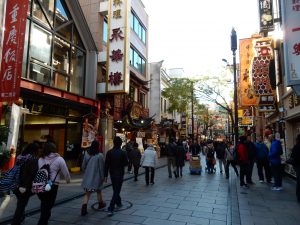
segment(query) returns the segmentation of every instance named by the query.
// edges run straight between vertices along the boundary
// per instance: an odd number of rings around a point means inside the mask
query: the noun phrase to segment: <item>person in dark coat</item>
[[[41,147],[35,142],[28,145],[21,154],[17,157],[16,162],[17,166],[18,164],[22,165],[20,169],[20,181],[19,188],[13,193],[16,195],[17,201],[17,205],[11,225],[20,225],[23,221],[25,218],[24,211],[30,197],[33,195],[31,191],[32,182],[38,169],[38,159],[37,155],[40,148]]]
[[[134,181],[137,181],[138,172],[139,170],[141,157],[141,153],[139,149],[138,148],[138,143],[134,142],[133,144],[133,148],[129,153],[128,157],[132,164],[134,168]]]
[[[245,182],[244,178],[247,176],[248,172],[249,165],[248,152],[245,142],[246,142],[246,136],[240,136],[240,141],[237,146],[238,160],[238,161],[240,168],[240,187],[244,188],[248,188],[248,186]]]
[[[246,177],[247,184],[254,184],[253,180],[252,182],[252,177],[253,169],[256,158],[256,152],[257,152],[255,144],[253,143],[251,139],[252,139],[251,136],[247,136],[247,141],[245,142],[248,153],[248,160],[249,164],[248,165],[248,169]]]
[[[126,152],[121,149],[122,141],[121,137],[116,136],[113,141],[114,145],[112,149],[107,152],[105,162],[104,177],[105,177],[104,181],[107,182],[108,172],[110,175],[113,191],[113,195],[108,208],[108,216],[112,216],[114,212],[115,205],[117,205],[117,207],[122,207],[122,203],[120,195],[121,190],[125,171],[124,167],[128,165],[128,160]]]
[[[293,159],[293,163],[292,164],[296,173],[296,180],[297,178],[296,192],[297,200],[300,204],[300,134],[298,134],[296,138],[296,145],[293,147],[291,155],[291,159]]]
[[[268,158],[268,149],[261,136],[258,136],[257,138],[257,142],[255,143],[256,147],[256,161],[258,174],[259,178],[259,182],[264,183],[264,177],[269,184],[270,183],[271,183],[272,176],[271,175],[271,171]],[[263,172],[263,168],[265,173],[265,174]],[[265,177],[263,176],[265,175]]]
[[[167,155],[167,163],[169,178],[172,178],[172,171],[173,169],[173,173],[176,179],[177,176],[176,171],[176,169],[175,154],[177,150],[177,144],[175,142],[175,138],[171,137],[170,140],[170,142],[166,145]]]
[[[186,155],[185,151],[182,141],[180,140],[177,145],[178,146],[177,150],[175,154],[176,166],[176,174],[178,178],[179,176],[179,174],[181,178],[182,176],[182,168],[185,164],[185,153]]]

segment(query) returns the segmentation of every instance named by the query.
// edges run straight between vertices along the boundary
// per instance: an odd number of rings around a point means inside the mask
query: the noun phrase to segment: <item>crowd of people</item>
[[[255,163],[260,183],[268,182],[267,183],[273,184],[272,191],[279,191],[283,190],[282,183],[282,173],[281,156],[283,152],[279,138],[271,134],[264,141],[262,136],[257,136],[255,141],[249,136],[240,136],[237,146],[234,146],[232,142],[224,140],[220,141],[208,140],[199,144],[195,141],[180,140],[176,141],[175,137],[171,137],[166,147],[167,153],[167,166],[169,178],[178,178],[183,176],[183,169],[185,162],[192,156],[205,156],[206,166],[205,170],[209,174],[213,174],[217,172],[217,163],[218,165],[218,173],[223,174],[224,170],[226,179],[229,179],[230,173],[229,167],[232,166],[235,173],[239,178],[241,188],[249,188],[249,186],[255,184],[252,178],[252,174]],[[112,216],[116,208],[122,207],[122,200],[120,194],[126,167],[130,174],[133,166],[134,174],[134,182],[138,181],[139,167],[145,168],[145,185],[155,185],[155,169],[157,166],[158,157],[153,144],[149,144],[142,155],[138,148],[138,144],[133,140],[129,141],[125,146],[125,150],[121,148],[123,140],[119,137],[115,137],[113,141],[114,147],[107,152],[105,158],[99,151],[99,144],[97,140],[93,141],[90,147],[84,153],[81,168],[84,174],[81,186],[85,192],[82,200],[81,215],[84,216],[88,214],[88,203],[92,193],[97,193],[98,209],[102,209],[107,207],[102,195],[102,189],[109,176],[112,184],[113,194],[109,205],[107,209],[108,216]],[[60,174],[63,175],[67,183],[70,182],[70,175],[65,160],[57,153],[56,144],[52,141],[48,141],[42,146],[35,142],[29,144],[17,158],[15,164],[20,165],[20,180],[14,192],[17,198],[17,204],[14,216],[11,224],[16,225],[21,224],[24,219],[24,214],[25,208],[31,196],[36,193],[41,202],[41,212],[38,225],[46,225],[51,215],[51,211],[55,202],[60,181]],[[297,199],[300,203],[300,135],[298,135],[290,158],[290,162],[294,167],[297,174],[297,182],[296,193]],[[37,192],[34,186],[39,172],[44,169],[46,164],[49,168],[49,180],[52,181],[43,187],[41,191]],[[41,180],[41,174],[38,178]],[[50,184],[50,188],[46,187]]]

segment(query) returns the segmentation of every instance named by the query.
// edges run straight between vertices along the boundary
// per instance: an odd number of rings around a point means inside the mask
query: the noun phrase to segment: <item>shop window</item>
[[[72,24],[68,24],[70,25],[63,26],[59,29],[57,31],[58,34],[62,37],[69,41],[71,41],[72,31],[72,26],[73,28]]]
[[[69,72],[69,60],[70,44],[62,39],[56,36],[54,40],[53,62],[53,67],[56,69],[64,72],[67,73]]]
[[[68,76],[65,75],[57,72],[55,72],[54,81],[53,80],[54,87],[55,87],[62,90],[67,91],[68,85]]]
[[[83,94],[83,86],[84,82],[83,79],[84,77],[83,76],[85,68],[85,56],[84,52],[83,52],[78,49],[74,47],[72,49],[71,74],[70,79],[70,92],[75,93],[81,95]]]
[[[50,69],[46,68],[42,66],[32,62],[31,64],[30,62],[30,68],[29,77],[30,79],[42,84],[47,85],[51,84],[50,83],[51,72]]]
[[[141,92],[140,93],[139,101],[141,105],[145,108],[146,106],[146,97],[145,93]]]
[[[84,48],[84,46],[80,37],[78,30],[77,31],[76,27],[73,27],[74,32],[73,33],[73,44],[74,44],[79,47]]]
[[[32,58],[48,65],[50,65],[51,42],[52,37],[51,33],[48,32],[34,24],[33,25],[31,33],[30,49],[30,53]]]
[[[55,0],[39,0],[39,2],[42,8],[43,8],[43,12],[47,15],[45,15],[47,18],[51,26],[53,26],[54,9],[54,4]]]

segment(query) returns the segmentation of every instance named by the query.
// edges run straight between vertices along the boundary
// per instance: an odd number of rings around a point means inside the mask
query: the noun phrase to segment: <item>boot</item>
[[[87,209],[87,204],[83,204],[81,210],[81,216],[86,216],[84,215],[88,214]]]
[[[99,202],[98,205],[98,209],[103,209],[105,206],[106,208],[106,204],[103,200],[102,202]]]

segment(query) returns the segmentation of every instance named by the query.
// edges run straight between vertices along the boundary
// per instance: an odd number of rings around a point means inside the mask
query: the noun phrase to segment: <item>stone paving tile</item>
[[[152,219],[149,218],[145,220],[142,224],[149,225],[186,225],[186,222],[171,221],[167,220]]]
[[[182,215],[191,216],[193,212],[194,211],[190,210],[176,209],[164,207],[160,207],[155,210],[155,211],[159,212],[163,212],[173,214]]]
[[[136,210],[135,212],[130,215],[136,216],[134,215],[138,216],[145,217],[148,217],[158,219],[168,219],[170,217],[170,213],[161,212],[157,212],[145,210]]]
[[[196,212],[193,212],[192,216],[197,217],[209,219],[213,219],[225,222],[226,224],[227,219],[227,215],[225,214],[216,214],[203,212],[199,212],[195,211]]]
[[[198,224],[203,225],[208,225],[209,223],[209,219],[194,217],[189,216],[175,215],[174,214],[168,219],[170,220],[182,222]]]

